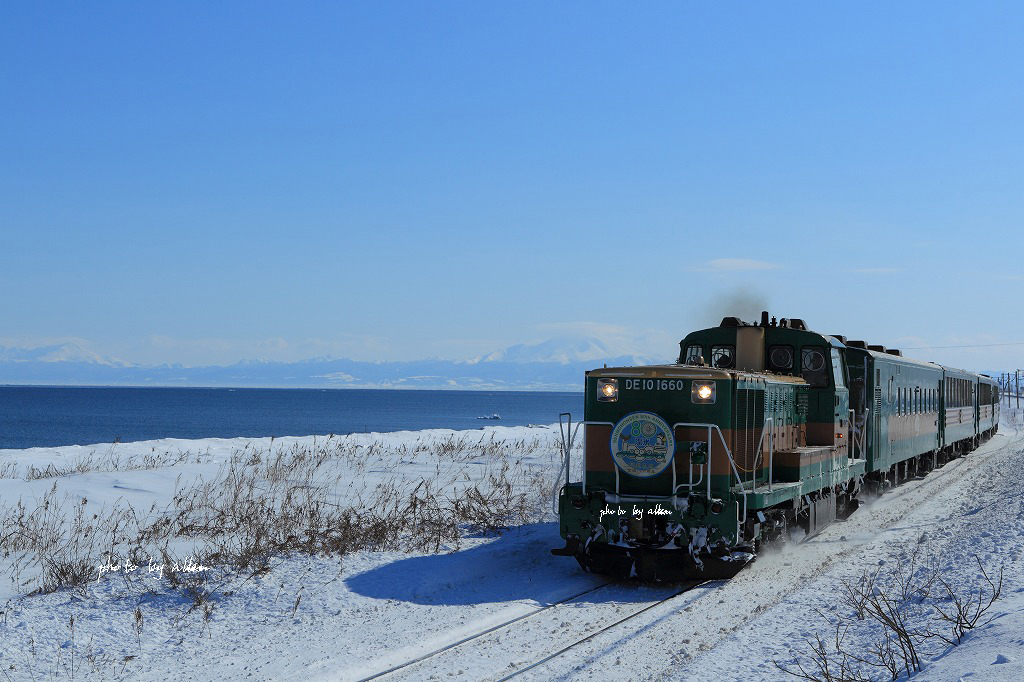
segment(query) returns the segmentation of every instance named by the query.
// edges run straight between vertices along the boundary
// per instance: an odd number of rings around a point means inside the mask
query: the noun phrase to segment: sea
[[[448,428],[463,430],[495,425],[513,426],[557,424],[560,413],[570,412],[576,420],[582,417],[583,393],[568,392],[458,391],[430,390],[197,388],[161,387],[74,387],[0,386],[0,449],[85,445],[169,438],[186,439],[318,435]]]

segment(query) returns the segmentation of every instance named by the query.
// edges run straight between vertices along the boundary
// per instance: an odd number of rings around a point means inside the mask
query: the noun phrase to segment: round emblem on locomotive
[[[673,433],[665,420],[652,412],[634,412],[625,416],[614,426],[611,437],[610,448],[613,459],[620,470],[632,476],[640,478],[650,478],[658,475],[666,469],[672,461],[675,449],[675,441]]]

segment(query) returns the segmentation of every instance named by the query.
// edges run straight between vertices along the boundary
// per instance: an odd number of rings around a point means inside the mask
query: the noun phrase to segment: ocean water
[[[324,389],[263,389],[120,387],[50,387],[0,386],[0,449],[138,441],[162,438],[254,437],[381,432],[435,428],[472,429],[490,425],[514,426],[556,423],[560,412],[571,412],[576,420],[582,417],[583,399],[582,393]],[[497,415],[501,419],[480,419]]]

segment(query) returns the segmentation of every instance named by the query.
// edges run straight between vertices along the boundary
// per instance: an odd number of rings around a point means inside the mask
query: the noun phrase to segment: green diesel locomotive
[[[566,546],[551,552],[576,558],[585,570],[615,576],[664,581],[729,578],[752,559],[762,544],[794,535],[812,536],[828,524],[853,512],[864,489],[880,490],[926,472],[978,446],[998,429],[999,397],[996,382],[989,377],[903,357],[900,351],[809,331],[801,319],[770,319],[766,311],[757,324],[727,316],[718,327],[692,332],[681,341],[677,364],[596,369],[586,373],[582,481],[569,482],[569,449],[564,449],[566,482],[559,493],[559,525]]]

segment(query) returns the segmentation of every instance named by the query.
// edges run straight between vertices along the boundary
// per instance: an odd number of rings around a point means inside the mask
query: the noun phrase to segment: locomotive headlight
[[[716,398],[716,386],[714,381],[694,381],[691,390],[691,399],[693,403],[704,404],[711,404],[715,402]]]
[[[604,402],[612,402],[617,401],[618,395],[618,380],[613,378],[599,378],[597,381],[597,400]]]

